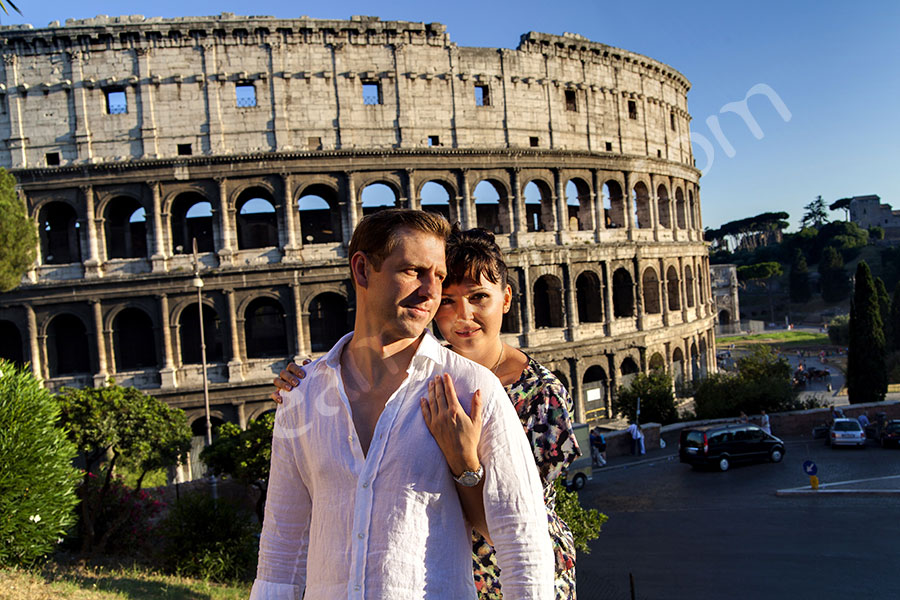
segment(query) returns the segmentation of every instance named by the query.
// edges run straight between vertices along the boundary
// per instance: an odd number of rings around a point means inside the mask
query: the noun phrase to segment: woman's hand
[[[302,367],[291,361],[285,369],[280,372],[279,377],[274,380],[274,384],[277,389],[271,393],[271,399],[279,404],[284,403],[278,390],[282,390],[286,392],[290,391],[299,384],[299,380],[304,378],[306,374]],[[307,358],[302,361],[302,365],[310,364],[311,360]]]
[[[430,380],[428,388],[428,398],[422,398],[420,402],[423,415],[428,428],[443,453],[453,475],[457,477],[467,470],[476,471],[480,465],[477,450],[482,428],[482,402],[480,390],[476,391],[472,399],[471,415],[466,414],[459,401],[449,373]]]

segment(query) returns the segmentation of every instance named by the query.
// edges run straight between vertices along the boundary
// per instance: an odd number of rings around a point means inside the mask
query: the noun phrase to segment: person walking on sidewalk
[[[590,431],[590,440],[592,460],[592,466],[596,466],[601,467],[607,464],[605,453],[607,445],[606,441],[599,428],[595,427]]]
[[[627,430],[631,436],[632,442],[632,455],[637,455],[639,448],[641,456],[645,454],[644,436],[638,423],[632,423]]]

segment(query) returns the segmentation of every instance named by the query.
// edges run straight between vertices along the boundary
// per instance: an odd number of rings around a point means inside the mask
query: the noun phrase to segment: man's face
[[[365,290],[366,314],[380,330],[392,340],[418,337],[431,321],[440,304],[443,280],[446,276],[445,253],[445,244],[443,239],[430,234],[404,228],[397,232],[399,242],[391,254],[387,256],[377,271],[368,263],[366,269],[368,281]]]

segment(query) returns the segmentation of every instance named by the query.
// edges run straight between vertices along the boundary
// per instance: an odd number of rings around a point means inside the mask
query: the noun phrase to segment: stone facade
[[[610,391],[639,371],[666,367],[680,379],[698,377],[713,367],[715,307],[700,216],[699,187],[688,138],[687,79],[653,59],[570,35],[524,34],[517,50],[456,47],[443,26],[355,17],[348,21],[224,16],[182,19],[100,18],[41,29],[0,27],[3,70],[0,74],[0,165],[13,171],[41,237],[38,259],[20,288],[0,297],[0,354],[28,362],[53,390],[63,385],[102,385],[108,378],[142,388],[188,411],[192,421],[202,416],[199,316],[191,248],[197,242],[211,401],[215,418],[243,423],[274,406],[267,400],[272,380],[289,358],[319,355],[353,324],[354,300],[346,266],[346,247],[356,222],[379,205],[366,194],[380,187],[393,205],[434,210],[463,225],[493,229],[510,265],[516,302],[504,325],[505,336],[557,372],[574,393],[578,420],[604,416]]]
[[[715,304],[716,320],[718,328],[718,333],[725,334],[739,333],[741,317],[738,292],[739,287],[735,264],[710,265],[710,273],[712,289]]]
[[[865,230],[874,227],[881,227],[885,233],[885,239],[894,240],[900,240],[900,210],[894,210],[890,204],[884,204],[880,202],[880,197],[876,195],[869,195],[865,196],[858,196],[850,198],[849,211],[850,220]]]

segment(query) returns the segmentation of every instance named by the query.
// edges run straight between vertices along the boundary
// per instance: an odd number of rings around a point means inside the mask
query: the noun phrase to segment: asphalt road
[[[821,483],[864,480],[900,474],[900,450],[884,450],[873,445],[864,449],[830,449],[820,441],[788,441],[786,457],[781,464],[762,463],[734,467],[726,473],[693,470],[671,454],[643,464],[596,473],[580,494],[582,503],[600,510],[610,517],[590,554],[579,554],[577,565],[578,599],[631,599],[629,575],[633,575],[636,599],[753,599],[900,598],[900,479],[865,481],[840,487],[859,490],[891,487],[897,489],[897,496],[855,494],[806,497],[777,497],[776,490],[810,485],[801,465],[807,458],[817,463]]]

